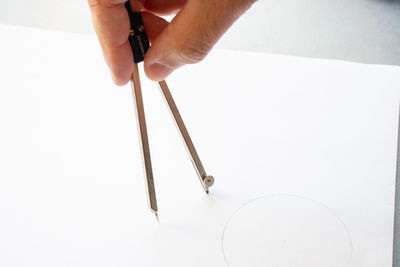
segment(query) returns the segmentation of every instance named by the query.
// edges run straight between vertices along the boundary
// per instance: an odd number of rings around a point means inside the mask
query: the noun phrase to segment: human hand
[[[144,69],[148,78],[157,81],[165,79],[171,72],[183,65],[195,63],[201,61],[224,33],[234,22],[241,15],[248,9],[255,0],[130,0],[133,10],[142,12],[143,19],[148,37],[152,45],[146,54],[144,61]],[[124,85],[129,81],[133,70],[133,54],[128,39],[130,24],[127,12],[124,6],[125,0],[87,0],[91,9],[93,24],[101,45],[106,62],[110,68],[113,80],[118,85]],[[170,23],[158,16],[172,14],[179,12]]]

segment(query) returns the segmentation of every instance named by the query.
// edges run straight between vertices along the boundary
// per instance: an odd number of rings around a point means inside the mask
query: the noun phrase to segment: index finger
[[[129,81],[133,68],[132,58],[133,58],[132,52],[128,38],[130,28],[129,19],[124,6],[125,0],[88,0],[92,15],[92,21],[102,49],[104,57],[111,71],[113,80],[117,85],[122,85]]]

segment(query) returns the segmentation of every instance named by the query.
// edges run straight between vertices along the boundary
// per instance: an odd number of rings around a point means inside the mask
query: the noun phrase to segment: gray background
[[[400,0],[259,0],[227,33],[216,46],[223,48],[274,53],[311,57],[339,59],[366,63],[400,65]],[[5,23],[38,27],[57,30],[93,34],[89,11],[85,0],[21,0],[17,1],[9,0],[0,0],[0,23]],[[396,207],[394,252],[394,267],[400,267],[400,221],[399,212],[400,198],[397,194]],[[400,180],[397,174],[397,192],[400,190]],[[400,168],[398,164],[398,175]]]

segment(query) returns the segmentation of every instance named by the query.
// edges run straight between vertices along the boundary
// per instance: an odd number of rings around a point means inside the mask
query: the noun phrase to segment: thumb
[[[204,59],[208,53],[218,40],[234,22],[243,13],[250,7],[254,0],[188,0],[186,4],[166,28],[162,32],[152,44],[151,48],[147,51],[144,62],[145,72],[149,79],[159,81],[164,79],[173,71],[183,65],[196,63]]]

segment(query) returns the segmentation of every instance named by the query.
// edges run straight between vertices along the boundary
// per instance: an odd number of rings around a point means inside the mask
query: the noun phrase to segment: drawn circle
[[[273,195],[255,199],[244,204],[230,217],[225,226],[222,238],[222,250],[227,265],[231,267],[249,267],[267,266],[280,267],[308,267],[313,266],[340,267],[349,265],[352,255],[352,243],[350,235],[344,223],[332,210],[320,203],[313,200],[297,196],[285,195]]]

